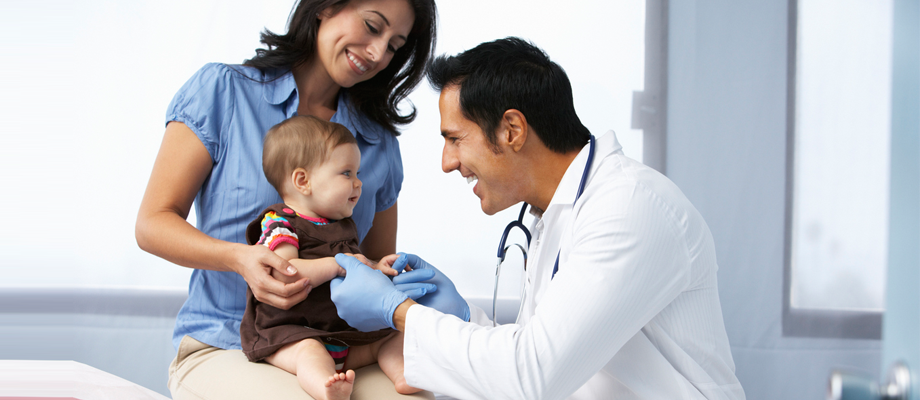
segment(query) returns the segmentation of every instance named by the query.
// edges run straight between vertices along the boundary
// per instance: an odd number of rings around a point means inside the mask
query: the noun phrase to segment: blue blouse
[[[263,175],[261,160],[264,134],[274,125],[296,114],[299,100],[293,75],[289,71],[263,72],[251,67],[214,63],[206,65],[187,81],[174,97],[166,112],[166,121],[180,121],[192,130],[205,146],[213,161],[212,169],[195,198],[197,228],[209,236],[229,242],[246,243],[245,228],[265,207],[281,202],[280,197]],[[347,94],[343,89],[339,94],[336,114],[330,119],[345,126],[356,136],[361,153],[361,167],[358,175],[363,182],[362,193],[353,215],[361,241],[372,225],[375,213],[388,209],[395,204],[403,179],[401,157],[396,136],[352,107]],[[240,349],[239,327],[245,309],[247,283],[236,273],[194,269],[189,284],[189,297],[178,313],[173,339],[176,349],[185,334],[207,344],[224,349]]]

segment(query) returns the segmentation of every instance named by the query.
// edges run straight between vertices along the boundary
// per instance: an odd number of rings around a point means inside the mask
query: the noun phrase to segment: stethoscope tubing
[[[506,245],[507,239],[511,230],[518,227],[525,235],[528,249],[531,241],[531,233],[521,221],[528,205],[525,201],[521,209],[517,220],[511,221],[505,228],[501,237],[497,253],[497,261],[493,294],[492,311],[492,316],[493,326],[496,326],[496,306],[501,265],[505,258],[507,249],[513,245]],[[588,158],[579,185],[573,205],[574,206],[584,191],[594,158],[595,153],[596,139],[592,134],[589,139],[590,144]],[[557,254],[551,278],[552,281],[558,271],[561,249]],[[526,272],[527,254],[527,250],[519,244],[512,244],[519,248],[523,254],[524,266]],[[523,307],[523,299],[525,294],[526,284],[521,289],[521,304],[518,313],[518,317]]]
[[[497,252],[497,256],[501,262],[505,259],[505,251],[509,248],[505,245],[509,234],[512,229],[516,227],[521,229],[525,235],[527,244],[529,246],[531,239],[531,234],[522,221],[525,212],[528,204],[525,201],[520,211],[518,219],[509,223],[504,230],[500,240]]]

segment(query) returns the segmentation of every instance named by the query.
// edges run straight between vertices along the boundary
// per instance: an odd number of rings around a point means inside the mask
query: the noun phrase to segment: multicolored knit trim
[[[298,213],[297,215],[302,218],[316,225],[326,225],[332,222],[328,219],[322,217],[316,218],[308,216],[301,214]]]
[[[273,228],[272,225],[279,223],[288,228],[292,230],[292,226],[287,219],[277,214],[273,211],[268,211],[264,216],[262,220],[261,225],[263,235]]]
[[[316,218],[302,214],[288,207],[282,209],[283,212],[297,215],[297,216],[306,220],[316,225],[326,225],[332,222],[331,220],[321,217]]]
[[[295,247],[295,248],[299,248],[299,241],[296,234],[291,235],[279,234],[272,234],[267,240],[266,246],[273,251],[282,244],[286,243],[291,245]]]
[[[266,246],[271,250],[275,250],[280,244],[287,243],[299,248],[299,239],[288,220],[272,211],[270,211],[264,215],[261,224],[262,230],[262,234],[257,244],[262,244]]]

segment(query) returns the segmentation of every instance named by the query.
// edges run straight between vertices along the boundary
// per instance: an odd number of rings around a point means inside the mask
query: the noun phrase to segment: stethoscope
[[[520,211],[518,219],[512,221],[505,227],[498,247],[494,289],[493,293],[492,312],[492,316],[493,326],[496,326],[496,307],[501,266],[505,259],[507,250],[515,245],[522,253],[525,273],[527,264],[527,249],[530,245],[531,238],[531,234],[522,221],[528,204],[525,201]],[[590,144],[588,158],[579,185],[573,205],[577,202],[584,190],[593,160],[595,152],[595,137],[590,135],[589,142]],[[507,239],[509,234],[513,228],[518,228],[524,233],[527,244],[527,248],[516,243],[510,245],[506,245]],[[526,285],[523,285],[520,293],[521,303],[518,312],[519,317],[523,308]],[[560,250],[557,256],[551,277],[553,279],[558,270],[559,264]]]

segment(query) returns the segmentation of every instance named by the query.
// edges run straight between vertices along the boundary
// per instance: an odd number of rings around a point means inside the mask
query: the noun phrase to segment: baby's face
[[[360,166],[360,151],[356,144],[342,144],[333,149],[327,160],[313,169],[310,174],[312,193],[311,207],[313,212],[322,217],[335,220],[350,217],[361,193],[362,182],[357,178],[357,173]]]

